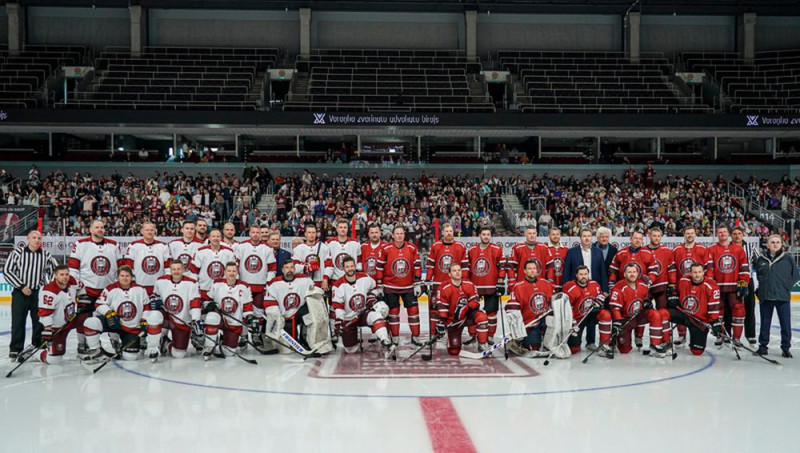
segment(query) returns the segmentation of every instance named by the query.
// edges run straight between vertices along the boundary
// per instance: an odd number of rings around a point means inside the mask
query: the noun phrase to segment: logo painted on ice
[[[759,119],[759,115],[747,115],[747,122],[746,126],[759,126],[758,119]]]
[[[325,119],[326,113],[313,113],[314,117],[314,123],[312,124],[319,124],[323,125],[326,124]]]

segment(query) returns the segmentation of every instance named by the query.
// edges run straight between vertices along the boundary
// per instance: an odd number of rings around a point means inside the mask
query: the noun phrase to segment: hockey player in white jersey
[[[344,275],[334,282],[332,304],[336,318],[335,330],[341,337],[346,353],[354,353],[360,348],[360,340],[357,333],[361,326],[371,327],[373,334],[381,341],[385,358],[393,357],[395,347],[388,333],[386,318],[390,308],[382,301],[377,301],[375,293],[376,285],[375,280],[366,274],[356,272],[356,260],[351,255],[342,259]]]
[[[339,279],[344,275],[343,261],[346,257],[350,257],[357,261],[357,268],[360,268],[360,261],[361,245],[356,241],[348,237],[348,222],[344,219],[338,219],[336,227],[337,237],[329,239],[326,243],[331,261],[330,272],[331,278],[330,282],[334,282]],[[326,296],[330,305],[329,316],[330,327],[333,332],[333,343],[337,342],[339,334],[334,328],[334,324],[336,318],[331,301],[332,297],[332,290],[329,290]]]
[[[257,324],[257,320],[253,313],[252,299],[249,287],[238,278],[238,264],[232,261],[226,263],[224,272],[225,278],[215,281],[208,292],[208,299],[205,303],[205,344],[202,355],[205,360],[212,358],[214,347],[219,346],[225,356],[231,356],[237,353],[239,340],[246,326]]]
[[[239,267],[239,278],[249,286],[253,300],[253,312],[263,322],[263,313],[266,284],[276,276],[275,260],[275,254],[269,246],[261,241],[261,228],[255,224],[249,227],[249,241],[244,241],[236,244],[234,251]],[[257,333],[250,338],[254,345],[259,347],[263,345],[263,339],[259,328]],[[240,339],[240,347],[245,348],[247,344],[246,332]]]
[[[150,297],[150,309],[146,314],[148,348],[146,354],[152,361],[156,361],[159,356],[170,355],[176,358],[181,358],[185,357],[190,340],[193,326],[200,322],[202,305],[196,280],[184,275],[184,266],[182,260],[175,260],[170,265],[170,275],[159,278]],[[167,337],[168,330],[171,334],[171,339]]]
[[[101,220],[94,220],[90,227],[90,236],[79,240],[73,246],[68,262],[70,273],[77,281],[83,283],[86,293],[91,299],[93,303],[106,287],[114,282],[118,265],[121,259],[117,242],[104,237],[104,226]]]
[[[300,274],[306,275],[314,281],[315,285],[319,287],[325,292],[329,291],[329,280],[332,274],[332,263],[327,245],[317,240],[317,230],[316,225],[312,223],[305,224],[305,242],[296,246],[293,251],[293,260],[296,266],[296,271]]]
[[[144,222],[141,228],[141,233],[143,238],[132,242],[129,246],[123,258],[122,263],[133,268],[133,274],[137,285],[144,288],[149,296],[152,292],[156,279],[169,273],[166,265],[169,255],[169,250],[166,244],[155,239],[156,235],[156,226],[151,222]]]
[[[145,289],[133,282],[133,271],[130,267],[123,265],[117,271],[118,282],[114,283],[106,288],[97,300],[96,305],[95,316],[86,319],[84,326],[90,362],[101,358],[103,354],[110,356],[119,355],[125,360],[136,360],[139,355],[139,340],[141,329],[141,321],[145,310],[149,310],[149,298]],[[121,354],[117,353],[121,348]]]
[[[182,226],[182,238],[172,240],[168,243],[169,253],[169,258],[167,264],[168,268],[172,262],[181,261],[186,271],[190,274],[189,276],[196,279],[196,275],[193,275],[189,270],[193,257],[201,246],[203,246],[202,242],[196,239],[195,234],[195,223],[191,221],[185,221]]]
[[[190,267],[190,271],[197,276],[201,299],[208,300],[208,293],[214,281],[224,278],[225,266],[228,262],[235,261],[235,255],[232,249],[221,243],[221,232],[215,228],[209,235],[209,244],[205,246],[200,247],[193,258]]]

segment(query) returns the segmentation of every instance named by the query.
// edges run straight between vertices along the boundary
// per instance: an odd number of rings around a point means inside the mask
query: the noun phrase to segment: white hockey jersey
[[[198,240],[194,240],[187,243],[182,238],[173,240],[168,243],[169,253],[169,259],[167,263],[168,268],[173,261],[181,261],[184,265],[185,268],[188,272],[193,258],[198,249],[203,246],[202,242]]]
[[[376,281],[365,273],[357,273],[353,283],[347,281],[344,276],[337,280],[334,284],[332,303],[337,319],[341,319],[345,321],[349,321],[355,318],[365,309],[375,303],[376,297],[372,292],[376,287]]]
[[[294,278],[291,282],[284,280],[284,277],[278,277],[269,282],[267,295],[264,301],[265,312],[278,310],[285,319],[291,319],[299,309],[305,304],[306,296],[310,288],[314,286],[314,282],[308,277],[302,274],[296,274]]]
[[[123,289],[118,282],[107,287],[96,301],[96,313],[104,317],[109,310],[113,310],[119,315],[122,329],[129,333],[140,334],[140,321],[145,310],[149,310],[149,297],[146,290],[134,282],[128,289]]]
[[[107,286],[116,281],[116,274],[120,256],[117,241],[106,239],[99,243],[95,243],[90,236],[76,242],[73,246],[68,262],[70,273],[75,279],[83,283],[89,296],[96,299]]]
[[[252,293],[260,293],[264,291],[267,283],[275,277],[276,273],[276,263],[274,251],[264,243],[259,243],[255,246],[249,241],[238,243],[234,251],[237,261],[239,264],[239,276],[242,281],[250,286]]]
[[[77,304],[76,299],[82,289],[77,281],[74,277],[70,276],[66,289],[61,289],[54,279],[39,291],[38,300],[38,310],[39,322],[44,326],[50,326],[54,328],[64,327],[77,311]]]
[[[214,251],[210,245],[206,245],[199,248],[192,260],[189,270],[197,276],[200,291],[208,291],[215,280],[224,278],[224,273],[225,267],[228,262],[235,262],[236,258],[232,249],[224,245],[220,245],[220,250]]]
[[[234,320],[227,316],[222,315],[222,320],[226,325],[233,326],[241,326],[243,318],[252,314],[253,310],[252,296],[249,287],[242,280],[237,280],[233,285],[229,285],[226,280],[222,279],[214,282],[208,292],[209,298],[218,304],[220,310],[234,318]]]
[[[168,268],[166,264],[169,257],[169,251],[166,244],[157,240],[149,244],[145,243],[142,238],[131,243],[128,247],[123,259],[123,263],[132,267],[134,277],[136,284],[145,288],[150,293],[154,284],[158,278],[168,273]]]
[[[343,262],[344,258],[350,256],[354,259],[358,270],[361,269],[360,257],[361,253],[361,246],[356,240],[348,240],[343,243],[336,238],[332,238],[327,241],[327,245],[332,264],[330,278],[336,281],[344,275]]]
[[[163,300],[163,309],[169,313],[165,318],[178,318],[177,320],[172,319],[173,323],[178,329],[185,330],[189,330],[189,322],[200,319],[202,306],[197,281],[192,278],[184,276],[179,282],[173,282],[171,275],[166,275],[158,279],[152,292]]]
[[[296,266],[296,272],[299,274],[305,274],[315,282],[320,283],[326,278],[330,279],[332,271],[332,264],[329,252],[328,246],[320,241],[313,245],[304,244],[300,244],[295,247],[292,258]]]

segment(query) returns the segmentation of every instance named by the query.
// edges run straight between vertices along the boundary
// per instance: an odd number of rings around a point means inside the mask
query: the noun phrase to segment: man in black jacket
[[[781,333],[781,346],[783,358],[792,358],[790,351],[791,341],[790,310],[791,291],[794,284],[797,280],[797,266],[793,257],[783,251],[782,246],[782,239],[780,235],[774,234],[767,239],[767,250],[755,256],[753,263],[759,285],[756,293],[760,302],[760,312],[761,318],[758,354],[767,355],[773,309],[777,312],[779,320]]]
[[[608,227],[599,227],[596,233],[597,241],[592,245],[598,248],[602,252],[606,267],[606,272],[607,272],[618,251],[616,247],[610,243],[611,231]]]

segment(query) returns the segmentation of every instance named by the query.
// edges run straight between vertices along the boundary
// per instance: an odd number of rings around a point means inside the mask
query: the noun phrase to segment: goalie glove
[[[155,294],[151,294],[149,298],[150,311],[151,310],[161,310],[163,307],[163,301],[159,295]]]
[[[109,309],[105,314],[106,322],[109,328],[109,330],[116,331],[120,330],[121,328],[120,318],[118,314],[113,310]]]
[[[742,300],[747,296],[748,290],[748,283],[742,280],[741,280],[737,282],[736,289],[736,298],[740,300]]]

